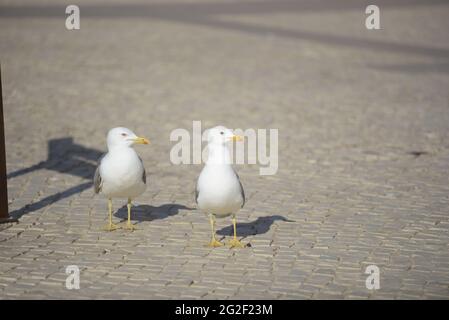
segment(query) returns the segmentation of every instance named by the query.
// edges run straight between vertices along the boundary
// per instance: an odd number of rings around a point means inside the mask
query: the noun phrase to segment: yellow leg
[[[103,230],[108,231],[113,231],[117,229],[118,227],[118,226],[112,223],[112,200],[110,197],[108,200],[108,206],[109,218],[109,222],[103,229]]]
[[[209,244],[207,245],[210,247],[219,247],[224,245],[220,242],[216,240],[215,235],[215,220],[212,214],[211,216],[210,214],[211,235],[211,240]]]
[[[137,228],[132,224],[131,223],[131,207],[132,205],[131,200],[129,197],[127,206],[128,210],[128,219],[125,227],[123,227],[127,230],[134,230]]]
[[[229,241],[228,245],[232,248],[242,248],[245,246],[237,239],[236,226],[236,219],[234,215],[232,218],[233,227],[234,231],[234,235],[233,239]]]

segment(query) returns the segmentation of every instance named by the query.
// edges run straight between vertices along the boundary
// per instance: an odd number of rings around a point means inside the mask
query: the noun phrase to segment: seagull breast
[[[103,193],[111,197],[122,197],[133,198],[143,193],[146,187],[144,176],[144,168],[140,159],[134,149],[126,147],[114,149],[109,151],[102,160],[100,166],[100,174],[103,182],[102,189]]]
[[[230,165],[220,164],[222,165],[206,165],[203,169],[199,177],[197,186],[198,190],[198,196],[197,201],[200,209],[206,212],[218,215],[228,215],[237,212],[242,206],[244,202],[243,190],[236,174]]]

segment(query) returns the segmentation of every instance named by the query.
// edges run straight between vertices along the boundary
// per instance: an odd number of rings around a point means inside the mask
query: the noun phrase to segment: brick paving
[[[368,31],[364,27],[366,1],[343,1],[326,4],[322,1],[195,1],[129,3],[117,1],[76,1],[81,10],[81,31],[66,31],[64,9],[57,1],[4,1],[0,1],[0,46],[3,80],[10,212],[20,223],[0,226],[0,298],[129,299],[259,299],[335,299],[445,299],[449,298],[449,33],[449,3],[442,1],[380,1],[382,30]],[[259,176],[258,165],[237,166],[248,200],[238,217],[240,238],[252,246],[239,250],[205,248],[209,235],[209,222],[195,207],[192,190],[201,165],[171,165],[169,133],[176,128],[191,129],[193,120],[201,120],[204,128],[220,124],[233,128],[279,128],[279,170],[275,176]],[[121,230],[108,233],[99,229],[107,220],[106,200],[94,196],[91,182],[97,158],[105,151],[105,134],[110,127],[124,125],[153,140],[150,147],[137,147],[148,171],[149,187],[135,205],[133,220],[139,229],[131,233]],[[364,269],[373,263],[380,268],[380,290],[366,290]],[[81,271],[80,290],[66,290],[65,267],[77,264]],[[219,237],[230,237],[230,220],[218,220]],[[125,218],[125,202],[114,200],[116,222]]]

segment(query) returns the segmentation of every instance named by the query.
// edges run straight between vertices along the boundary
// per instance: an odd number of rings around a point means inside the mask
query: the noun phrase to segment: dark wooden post
[[[6,222],[10,222],[12,221],[9,216],[8,209],[7,179],[6,165],[5,142],[4,126],[3,105],[2,87],[1,80],[1,65],[0,68],[0,223]]]

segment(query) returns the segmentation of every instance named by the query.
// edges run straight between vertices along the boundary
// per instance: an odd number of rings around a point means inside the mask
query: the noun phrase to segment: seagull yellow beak
[[[237,135],[233,135],[231,139],[233,140],[231,141],[242,141],[245,139],[241,136]]]
[[[141,137],[137,137],[133,139],[133,142],[136,144],[150,144],[150,141],[148,139]]]

